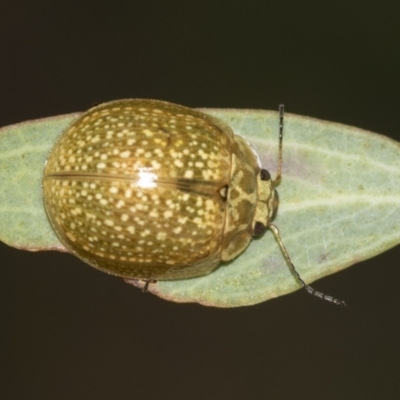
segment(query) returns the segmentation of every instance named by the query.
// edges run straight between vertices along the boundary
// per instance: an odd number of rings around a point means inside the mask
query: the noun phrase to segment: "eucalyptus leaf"
[[[43,170],[48,154],[57,138],[78,114],[71,114],[29,121],[0,128],[0,240],[13,247],[32,251],[41,250],[55,250],[66,251],[53,232],[44,210],[41,186]]]
[[[400,243],[400,144],[384,136],[349,126],[295,115],[286,114],[283,145],[283,177],[279,188],[280,206],[274,224],[279,228],[282,239],[297,269],[304,280],[309,283],[376,255]],[[267,231],[263,237],[252,242],[245,252],[232,262],[223,265],[208,276],[182,281],[161,282],[150,286],[149,290],[160,297],[177,302],[198,302],[205,305],[223,307],[234,307],[254,304],[300,289],[289,269],[271,232]],[[235,133],[243,136],[258,153],[262,164],[273,176],[277,168],[278,142],[278,116],[275,112],[247,110],[217,110],[202,110],[222,119],[232,127]]]
[[[400,203],[398,193],[400,185],[400,144],[380,135],[339,124],[286,114],[283,147],[283,170],[282,181],[278,189],[280,200],[279,211],[274,223],[280,230],[282,240],[302,278],[308,283],[378,254],[398,244],[400,240]],[[0,129],[0,240],[12,246],[29,250],[65,250],[52,231],[43,207],[41,188],[42,171],[48,154],[57,138],[71,121],[79,115],[78,113],[17,124]],[[232,307],[255,304],[293,291],[300,288],[290,271],[271,232],[267,231],[261,238],[252,241],[248,249],[232,262],[223,264],[208,276],[187,280],[158,282],[149,286],[149,291],[163,298],[177,302],[196,302],[206,305],[222,307]],[[262,165],[274,176],[277,167],[278,145],[278,114],[274,111],[201,109],[227,122],[237,134],[243,136],[258,153]],[[128,281],[138,286],[144,285],[134,281]]]

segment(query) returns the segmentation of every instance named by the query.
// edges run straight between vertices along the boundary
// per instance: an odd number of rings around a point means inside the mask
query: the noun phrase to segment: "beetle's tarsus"
[[[143,287],[142,286],[142,291],[143,293],[147,293],[148,291],[149,286],[151,283],[155,283],[158,281],[154,280],[146,280],[144,281],[145,283]]]

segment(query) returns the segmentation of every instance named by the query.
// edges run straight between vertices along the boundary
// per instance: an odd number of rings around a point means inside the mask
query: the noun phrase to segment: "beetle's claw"
[[[155,283],[158,281],[154,280],[146,280],[144,281],[145,283],[143,287],[142,286],[142,291],[143,293],[147,293],[148,291],[149,286],[151,283]]]

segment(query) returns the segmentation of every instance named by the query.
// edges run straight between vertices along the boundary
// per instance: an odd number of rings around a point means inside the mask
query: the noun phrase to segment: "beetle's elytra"
[[[222,261],[228,261],[239,255],[248,245],[253,236],[261,234],[268,228],[274,233],[297,279],[310,292],[335,303],[340,301],[316,292],[304,283],[295,270],[271,220],[277,209],[278,199],[275,189],[278,178],[273,181],[269,173],[259,167],[255,154],[243,138],[234,134],[229,126],[214,117],[183,106],[156,100],[128,99],[101,104],[84,113],[69,126],[56,143],[48,158],[44,173],[43,186],[44,203],[50,221],[59,239],[69,251],[96,268],[121,277],[147,280],[169,280],[196,277],[210,273]],[[282,108],[281,117],[281,137],[282,133]]]
[[[54,147],[46,165],[43,186],[46,209],[55,231],[66,248],[91,265],[110,273],[127,278],[152,279],[177,279],[193,277],[209,273],[222,261],[233,259],[246,248],[254,233],[256,221],[267,227],[276,205],[274,191],[271,186],[271,179],[263,180],[255,155],[244,140],[233,133],[230,127],[213,117],[182,106],[156,100],[123,100],[100,105],[86,112],[69,127]]]

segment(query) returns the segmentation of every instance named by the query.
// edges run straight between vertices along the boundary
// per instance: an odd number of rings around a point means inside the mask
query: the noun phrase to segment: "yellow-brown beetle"
[[[315,291],[302,280],[296,271],[279,237],[279,232],[271,223],[278,206],[278,198],[275,187],[280,178],[280,166],[277,178],[273,181],[268,171],[260,168],[254,153],[245,140],[233,133],[230,127],[218,119],[204,113],[168,102],[153,100],[129,99],[102,104],[84,113],[67,128],[51,151],[44,171],[43,188],[44,202],[48,217],[59,239],[69,251],[96,268],[120,277],[147,280],[171,280],[196,277],[210,273],[223,261],[232,260],[246,248],[253,237],[262,234],[268,227],[273,232],[296,278],[310,293],[337,304],[344,302]],[[281,158],[283,107],[281,111],[280,148],[279,161]]]

